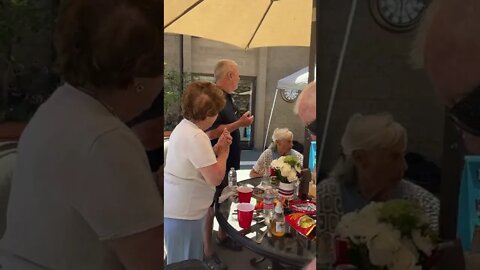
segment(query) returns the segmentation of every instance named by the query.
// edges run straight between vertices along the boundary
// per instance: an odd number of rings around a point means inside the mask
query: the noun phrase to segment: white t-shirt
[[[190,121],[184,119],[174,129],[170,137],[166,159],[164,173],[164,185],[165,217],[177,219],[196,220],[202,218],[206,213],[213,200],[215,190],[215,186],[208,185],[201,174],[198,169],[212,165],[217,162],[210,140],[203,130]]]
[[[58,270],[74,270],[78,269],[101,270],[123,269],[117,257],[104,241],[130,235],[156,227],[163,223],[163,203],[152,176],[144,149],[132,131],[95,99],[67,84],[62,86],[41,106],[24,131],[19,142],[17,161],[13,177],[7,216],[7,227],[4,237],[0,242],[2,253],[0,264],[6,265],[13,264],[24,270],[42,268]]]

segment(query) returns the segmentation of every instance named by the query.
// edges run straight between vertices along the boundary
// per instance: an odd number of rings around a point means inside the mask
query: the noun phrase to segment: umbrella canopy
[[[309,82],[308,83],[309,71],[309,67],[305,67],[298,71],[283,78],[278,81],[277,85],[277,89],[292,90],[299,90],[299,91],[306,87],[306,86]],[[315,66],[314,77],[314,81],[316,77],[316,68]]]
[[[227,43],[244,49],[261,47],[282,46],[310,46],[312,15],[312,0],[165,0],[164,9],[164,33],[171,33],[195,36]]]

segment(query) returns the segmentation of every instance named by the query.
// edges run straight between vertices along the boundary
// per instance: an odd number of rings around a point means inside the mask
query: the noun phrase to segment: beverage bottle
[[[270,185],[270,180],[268,168],[267,170],[266,168],[262,178],[261,184],[261,188],[266,189],[268,185],[269,187]]]
[[[267,186],[263,195],[263,213],[265,218],[267,222],[269,222],[273,216],[274,206],[275,206],[274,201],[274,193],[272,188],[270,187],[272,186]]]
[[[271,222],[271,231],[272,235],[279,237],[280,237],[284,236],[285,232],[285,218],[281,202],[277,202],[277,204],[275,208],[275,212],[273,220]]]
[[[228,183],[229,187],[234,188],[238,187],[237,186],[237,176],[236,171],[234,167],[231,167],[229,172],[228,175]]]

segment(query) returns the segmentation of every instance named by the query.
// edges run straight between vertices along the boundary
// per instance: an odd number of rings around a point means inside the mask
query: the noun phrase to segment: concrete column
[[[192,73],[192,38],[191,36],[183,35],[183,49],[182,47],[183,53],[183,73]]]
[[[262,150],[266,129],[268,122],[268,118],[265,118],[266,112],[265,113],[266,101],[267,80],[268,48],[259,48],[258,51],[257,72],[258,70],[256,84],[255,105],[254,136],[254,148],[258,150]]]

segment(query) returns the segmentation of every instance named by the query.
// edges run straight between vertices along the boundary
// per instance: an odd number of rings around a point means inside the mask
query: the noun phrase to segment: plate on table
[[[295,212],[306,213],[304,214],[315,216],[317,212],[316,207],[316,203],[313,201],[297,200],[293,200],[289,202],[289,207]]]

